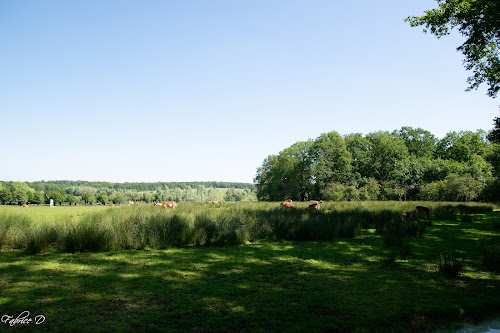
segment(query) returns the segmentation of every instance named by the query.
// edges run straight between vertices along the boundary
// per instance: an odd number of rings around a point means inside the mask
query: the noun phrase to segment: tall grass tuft
[[[44,252],[57,245],[59,238],[59,230],[56,226],[52,225],[43,225],[39,227],[29,230],[25,236],[25,245],[26,243],[25,253],[32,255],[40,254]]]
[[[454,205],[447,205],[443,206],[439,206],[434,209],[434,212],[436,219],[445,220],[456,221],[457,219],[457,215],[460,211],[458,206]]]
[[[113,248],[113,232],[111,228],[100,223],[83,223],[75,226],[71,226],[67,229],[65,234],[62,238],[62,243],[63,251],[71,253],[80,252],[95,252],[108,251]]]
[[[458,258],[452,251],[448,251],[444,252],[441,252],[438,256],[437,260],[439,272],[440,272],[449,278],[457,278],[463,266],[463,259]]]
[[[483,264],[488,270],[495,271],[500,271],[500,244],[494,244],[486,246],[485,246],[483,250],[483,256],[482,260]]]

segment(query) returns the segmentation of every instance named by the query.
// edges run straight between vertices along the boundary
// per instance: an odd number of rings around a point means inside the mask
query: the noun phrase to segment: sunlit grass
[[[79,220],[69,217],[72,210],[53,212],[63,207],[41,207],[37,216],[23,215],[32,208],[0,207],[0,214],[9,234],[0,256],[0,309],[3,315],[28,310],[35,314],[44,314],[48,320],[41,326],[25,326],[26,331],[98,331],[103,329],[119,331],[180,331],[265,332],[298,331],[395,332],[414,331],[423,332],[500,313],[500,274],[483,262],[485,249],[492,248],[500,242],[500,230],[494,227],[500,218],[499,213],[475,212],[473,222],[436,220],[431,211],[432,225],[428,225],[422,237],[409,237],[405,240],[410,246],[410,252],[404,256],[397,254],[392,265],[384,264],[386,249],[379,223],[392,214],[398,222],[399,212],[411,210],[415,203],[374,203],[324,203],[319,214],[281,212],[278,203],[240,204],[216,206],[197,204],[180,204],[176,211],[144,205],[107,208],[99,207],[81,207]],[[336,237],[329,241],[292,241],[279,237],[256,237],[236,245],[215,247],[204,244],[168,245],[170,225],[164,223],[176,216],[178,222],[195,227],[198,215],[218,227],[220,222],[229,231],[232,223],[245,225],[250,235],[257,231],[262,235],[288,221],[316,226],[334,217],[345,217],[353,213],[363,226],[355,237]],[[62,253],[57,244],[52,244],[39,255],[27,255],[23,242],[26,233],[57,227],[63,237],[67,231],[79,225],[106,227],[113,231],[112,252]],[[437,258],[444,251],[452,251],[464,261],[458,278],[449,279],[439,273]],[[187,233],[185,237],[200,239],[200,235]],[[308,203],[297,203],[304,209]]]

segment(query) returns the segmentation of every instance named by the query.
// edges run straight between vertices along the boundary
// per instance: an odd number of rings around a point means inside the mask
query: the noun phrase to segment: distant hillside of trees
[[[139,183],[131,182],[120,183],[102,182],[76,181],[64,180],[57,180],[55,181],[46,181],[26,182],[31,188],[38,188],[46,190],[48,188],[53,188],[53,185],[59,186],[59,189],[63,188],[85,186],[100,189],[105,188],[117,190],[148,191],[156,191],[159,187],[160,189],[167,188],[172,189],[179,188],[184,189],[191,188],[195,188],[199,186],[203,186],[209,188],[220,188],[227,189],[231,188],[242,189],[252,189],[254,185],[249,183],[229,182],[219,182],[215,181],[207,182],[159,182],[151,183],[137,182]]]
[[[423,200],[446,201],[470,201],[479,200],[496,202],[500,200],[500,143],[496,142],[492,131],[489,136],[483,130],[473,131],[449,132],[441,139],[421,128],[403,127],[392,132],[375,132],[365,135],[357,133],[342,136],[336,132],[323,133],[318,138],[296,143],[275,155],[269,155],[258,169],[255,179],[258,200],[279,201],[284,199],[303,200],[318,199],[339,201],[344,200]]]
[[[130,201],[150,203],[154,201],[208,201],[256,201],[255,186],[247,183],[219,182],[169,182],[147,183],[117,183],[103,182],[71,181],[63,180],[58,181],[16,182],[0,181],[0,204],[47,204],[51,199],[57,204],[93,204],[97,203],[104,204],[113,203],[118,204]]]

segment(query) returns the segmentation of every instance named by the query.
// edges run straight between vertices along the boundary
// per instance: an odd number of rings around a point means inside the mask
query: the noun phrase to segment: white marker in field
[[[54,204],[53,199],[50,199],[50,207],[54,207]]]

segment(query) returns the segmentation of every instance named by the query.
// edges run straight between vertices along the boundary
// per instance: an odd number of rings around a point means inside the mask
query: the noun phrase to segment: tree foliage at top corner
[[[472,70],[473,74],[467,81],[469,85],[468,90],[477,89],[483,82],[489,86],[487,95],[493,98],[497,96],[500,86],[500,0],[437,0],[438,8],[426,11],[424,16],[410,16],[404,20],[413,27],[424,26],[424,33],[430,32],[439,38],[449,34],[451,29],[457,28],[467,40],[456,49],[465,55],[464,65],[467,70]]]

